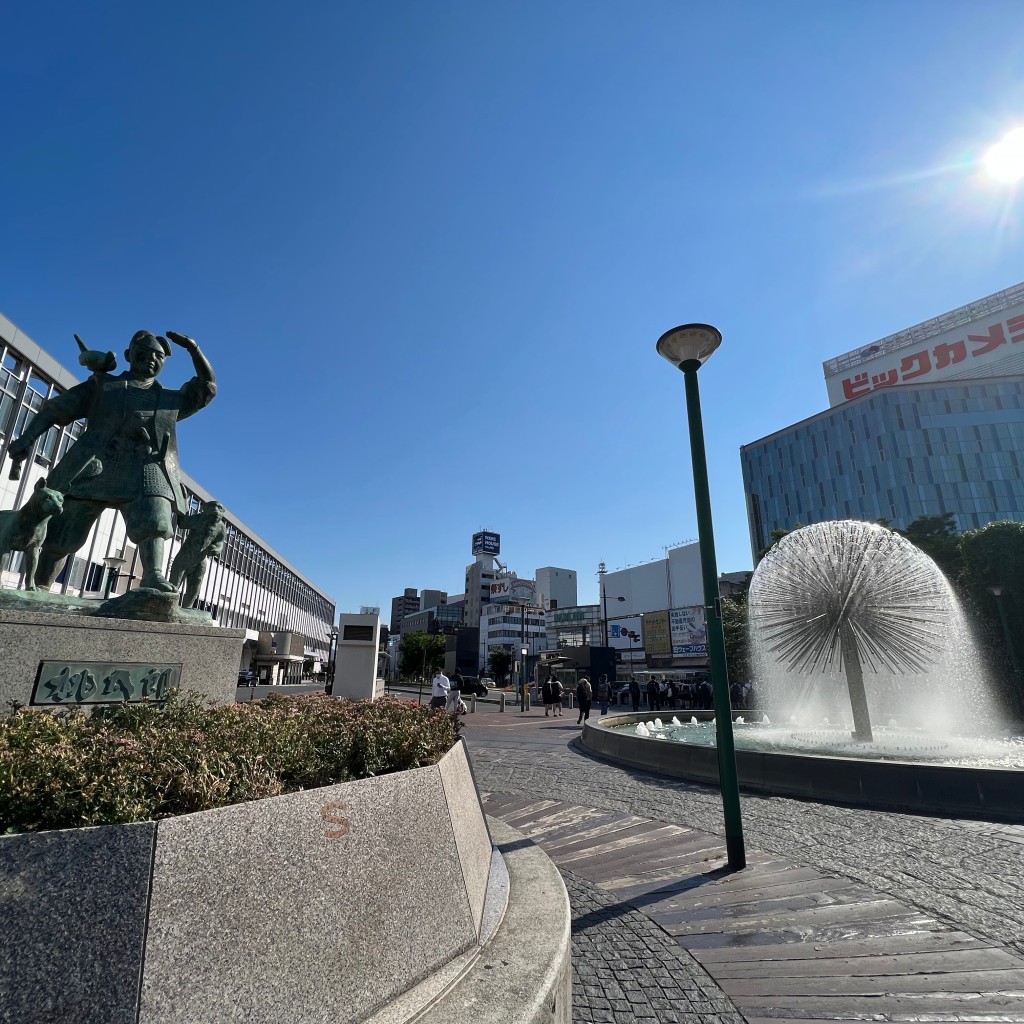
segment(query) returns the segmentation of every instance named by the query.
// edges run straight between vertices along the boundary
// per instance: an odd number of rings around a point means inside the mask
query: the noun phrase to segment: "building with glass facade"
[[[741,447],[741,461],[753,558],[771,543],[771,531],[835,519],[887,520],[900,529],[920,517],[951,513],[961,532],[1000,520],[1024,520],[1024,300],[1024,285],[1019,285],[824,363],[830,409]]]
[[[335,619],[335,602],[228,510],[225,516],[227,538],[220,557],[210,558],[198,598],[198,608],[209,611],[222,626],[249,631],[248,644],[255,645],[260,633],[302,635],[306,658],[326,661],[329,648],[328,634]],[[4,317],[0,315],[0,510],[19,508],[39,479],[43,478],[85,429],[82,420],[65,427],[53,427],[38,440],[33,456],[25,462],[21,479],[11,480],[8,447],[45,400],[79,383],[77,378]],[[65,565],[52,588],[55,592],[97,599],[126,592],[141,575],[137,550],[127,537],[121,515],[108,508],[94,526],[85,545]],[[19,552],[7,555],[0,566],[0,587],[18,587],[21,575],[23,555]],[[186,499],[193,513],[214,496],[182,472]],[[166,572],[185,536],[179,529],[166,547]]]

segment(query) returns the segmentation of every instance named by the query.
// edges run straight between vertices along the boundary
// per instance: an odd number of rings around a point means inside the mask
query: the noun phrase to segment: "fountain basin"
[[[736,758],[740,787],[747,791],[888,810],[998,821],[1024,822],[1024,770],[1019,768],[981,767],[895,759],[865,759],[796,752],[736,749]],[[670,721],[671,715],[647,712],[602,717],[585,723],[581,741],[584,747],[602,760],[701,783],[719,785],[716,747],[634,735],[627,727],[659,718]]]

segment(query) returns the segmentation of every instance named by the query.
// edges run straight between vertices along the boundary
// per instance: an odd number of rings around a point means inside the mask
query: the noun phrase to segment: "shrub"
[[[215,707],[199,696],[173,696],[164,705],[131,704],[97,708],[89,715],[67,710],[18,709],[0,724],[0,832],[21,832],[152,820],[436,763],[456,741],[461,723],[454,717],[387,696],[372,702],[338,700],[319,695],[293,697],[273,696],[258,702]]]

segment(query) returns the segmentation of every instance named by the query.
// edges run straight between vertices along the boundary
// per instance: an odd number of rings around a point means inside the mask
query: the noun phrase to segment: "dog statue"
[[[0,561],[10,551],[21,551],[25,553],[24,575],[26,591],[37,591],[35,576],[39,553],[45,539],[50,518],[62,512],[65,492],[47,487],[45,478],[41,478],[26,502],[20,509],[0,511]],[[90,478],[102,471],[102,462],[93,456],[68,483],[68,489],[77,480],[83,477]]]

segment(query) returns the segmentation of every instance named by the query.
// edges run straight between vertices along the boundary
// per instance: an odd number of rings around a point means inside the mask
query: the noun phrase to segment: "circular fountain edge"
[[[1024,822],[1024,771],[1004,768],[971,767],[904,761],[862,760],[846,757],[736,749],[736,760],[740,785],[743,790],[821,802],[948,817],[970,817],[984,820]],[[659,713],[623,713],[585,722],[581,739],[582,747],[601,760],[713,786],[719,785],[716,748],[635,736],[615,727],[655,720]]]

